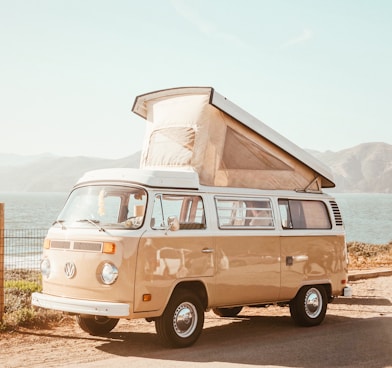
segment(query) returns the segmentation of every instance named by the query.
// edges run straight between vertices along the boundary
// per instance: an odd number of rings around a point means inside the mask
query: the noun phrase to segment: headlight
[[[42,275],[43,276],[47,278],[49,277],[51,271],[51,267],[50,262],[48,258],[45,258],[41,261],[40,268]]]
[[[113,264],[109,263],[105,263],[102,268],[101,273],[101,279],[104,284],[109,285],[113,284],[117,279],[118,277],[118,269]]]

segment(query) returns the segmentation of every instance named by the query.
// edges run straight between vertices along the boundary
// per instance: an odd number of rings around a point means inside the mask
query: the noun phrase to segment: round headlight
[[[40,268],[42,275],[43,276],[47,278],[49,277],[51,271],[51,267],[50,262],[48,258],[45,258],[41,261]]]
[[[117,279],[118,275],[118,269],[113,264],[109,263],[105,263],[103,266],[101,273],[101,279],[104,284],[109,285],[113,284]]]

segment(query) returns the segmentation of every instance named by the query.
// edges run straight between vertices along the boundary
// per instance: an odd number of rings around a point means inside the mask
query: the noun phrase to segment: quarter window
[[[218,197],[215,198],[218,220],[218,224],[221,229],[236,228],[261,228],[274,229],[274,222],[272,209],[270,199],[250,198],[222,198]]]
[[[283,229],[331,229],[331,223],[325,203],[321,201],[297,200],[279,199],[279,207],[282,225]]]

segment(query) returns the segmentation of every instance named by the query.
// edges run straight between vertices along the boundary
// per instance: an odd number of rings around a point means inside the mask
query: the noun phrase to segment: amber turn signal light
[[[50,240],[46,238],[44,241],[43,248],[46,249],[50,249]]]
[[[150,294],[143,294],[143,302],[146,302],[151,301],[152,297],[152,295]]]
[[[104,242],[103,244],[103,248],[102,252],[108,254],[114,254],[116,248],[115,243],[108,242]]]

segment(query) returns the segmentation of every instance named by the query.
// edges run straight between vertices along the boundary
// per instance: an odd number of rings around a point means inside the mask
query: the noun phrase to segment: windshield
[[[64,207],[55,223],[56,226],[89,227],[94,226],[103,231],[107,228],[115,228],[134,229],[138,228],[143,224],[147,197],[147,193],[143,189],[136,187],[114,186],[100,186],[86,186],[75,189],[70,195]]]

